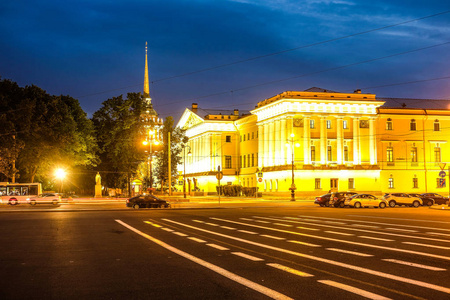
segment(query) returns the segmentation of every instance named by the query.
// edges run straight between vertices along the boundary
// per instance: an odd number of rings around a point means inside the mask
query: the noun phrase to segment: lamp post
[[[187,145],[186,144],[183,148],[183,156],[184,154],[183,161],[184,165],[183,180],[183,188],[184,198],[186,198],[186,172],[185,168],[186,160],[186,147],[189,148],[189,151],[187,155],[190,156],[192,155],[191,151],[191,147]]]
[[[153,183],[152,164],[153,150],[152,148],[153,144],[158,146],[159,142],[155,137],[155,133],[153,130],[149,130],[147,138],[143,143],[145,145],[149,145],[148,159],[147,176],[149,179],[149,185],[151,189],[153,187]]]
[[[299,147],[299,143],[294,143],[294,138],[295,136],[293,132],[290,136],[291,138],[287,140],[286,146],[288,147],[291,146],[291,159],[292,181],[291,186],[289,189],[291,192],[291,201],[295,201],[295,192],[296,188],[294,178],[294,161],[295,151],[295,147]]]

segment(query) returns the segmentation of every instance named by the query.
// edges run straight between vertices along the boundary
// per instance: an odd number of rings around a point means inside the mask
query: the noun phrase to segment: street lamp
[[[183,188],[184,198],[186,198],[186,173],[185,169],[186,153],[186,147],[189,148],[189,151],[187,155],[190,156],[192,155],[191,151],[191,147],[187,145],[185,145],[183,151],[184,156],[183,159],[184,166],[183,181]]]
[[[287,140],[286,146],[288,147],[291,146],[292,157],[291,160],[292,180],[291,186],[289,189],[291,192],[291,201],[295,201],[295,192],[296,188],[294,178],[294,161],[295,147],[299,147],[301,145],[298,143],[294,143],[294,138],[295,136],[293,132],[290,136],[291,138]]]
[[[66,175],[66,171],[64,169],[60,168],[55,170],[55,177],[60,180],[60,186],[59,193],[62,193],[63,179],[64,179]]]
[[[152,165],[152,161],[153,151],[152,146],[155,145],[155,146],[159,144],[159,142],[154,135],[156,134],[153,130],[149,130],[147,138],[144,142],[143,140],[143,145],[149,145],[148,157],[147,172],[147,176],[149,179],[149,184],[151,189],[153,186],[153,182]]]

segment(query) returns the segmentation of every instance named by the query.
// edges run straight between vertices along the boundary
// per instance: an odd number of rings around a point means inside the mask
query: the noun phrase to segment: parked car
[[[59,205],[61,202],[61,195],[57,193],[44,193],[46,194],[42,194],[37,197],[32,198],[28,199],[29,204],[35,206],[33,205],[40,204],[48,204]]]
[[[387,201],[389,206],[391,207],[395,207],[397,205],[404,205],[416,207],[423,205],[423,200],[419,197],[411,196],[405,193],[388,193],[383,196],[383,199]]]
[[[168,208],[170,207],[170,203],[153,195],[137,195],[126,200],[126,205],[127,207],[131,207],[135,209],[144,208]]]
[[[423,203],[423,205],[431,206],[434,205],[434,199],[423,197],[421,194],[413,193],[408,194],[413,197],[417,197],[421,199]]]
[[[358,193],[352,192],[333,192],[330,198],[330,202],[329,203],[335,207],[341,207],[341,208],[345,207],[345,200],[346,200],[353,196],[357,194]]]
[[[322,208],[324,206],[329,207],[330,205],[330,198],[332,194],[330,193],[328,193],[321,196],[317,197],[316,197],[314,202],[315,204],[319,204]]]
[[[448,205],[449,203],[449,198],[447,197],[441,196],[440,194],[432,193],[424,193],[420,195],[425,203],[427,201],[424,199],[431,199],[433,200],[435,204],[443,205],[444,204]]]
[[[387,204],[386,200],[377,198],[376,196],[369,194],[358,194],[353,196],[345,201],[345,205],[352,207],[358,208],[371,206],[375,207],[384,208],[388,205]]]

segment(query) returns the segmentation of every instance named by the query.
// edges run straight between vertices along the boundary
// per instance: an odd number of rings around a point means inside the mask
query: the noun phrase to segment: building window
[[[344,146],[344,161],[349,161],[349,155],[348,146]]]
[[[321,179],[319,178],[315,178],[315,189],[321,189]]]
[[[394,180],[392,176],[389,178],[388,185],[388,187],[389,189],[393,189],[394,187]]]
[[[411,153],[410,151],[411,157],[411,161],[413,165],[417,165],[417,147],[411,147]]]
[[[255,165],[254,154],[251,154],[251,164],[253,168]]]
[[[246,155],[244,155],[243,158],[243,168],[247,167],[246,166]]]
[[[247,159],[248,157],[247,162],[247,167],[250,167],[250,154],[248,154]]]
[[[316,159],[315,152],[315,146],[311,146],[311,160],[313,163]]]
[[[332,146],[327,146],[327,159],[328,161],[332,161],[333,160],[332,157]]]
[[[252,139],[254,139],[254,132],[252,132]]]
[[[434,122],[434,131],[440,131],[440,125],[439,120],[436,119]]]
[[[410,125],[410,129],[411,131],[415,131],[417,130],[416,127],[416,123],[415,119],[412,119]]]
[[[250,133],[248,133],[247,140],[250,140]]]
[[[244,133],[243,137],[243,141],[247,140],[246,139],[246,135]]]
[[[230,156],[225,156],[225,168],[230,169],[232,168],[232,157]]]
[[[386,130],[393,130],[393,128],[392,119],[388,118],[387,121],[386,126]]]
[[[241,169],[243,165],[242,164],[242,156],[240,156],[240,162],[239,163]]]
[[[343,129],[348,129],[348,124],[347,120],[343,120]]]
[[[314,129],[315,127],[315,121],[311,119],[310,122],[310,129]]]
[[[440,163],[441,161],[441,150],[439,146],[437,147],[435,147],[434,150],[434,155],[435,161],[436,163]]]
[[[388,164],[392,164],[394,163],[393,148],[394,147],[387,147],[386,153],[387,157],[386,161],[387,161]]]
[[[231,136],[227,135],[226,138],[226,142],[229,143],[231,142]]]
[[[354,178],[348,178],[348,189],[355,189],[354,180]]]
[[[327,129],[331,129],[331,120],[326,120],[326,125]]]
[[[255,153],[255,164],[258,165],[258,153]]]
[[[413,188],[418,188],[418,178],[414,177],[413,180]]]

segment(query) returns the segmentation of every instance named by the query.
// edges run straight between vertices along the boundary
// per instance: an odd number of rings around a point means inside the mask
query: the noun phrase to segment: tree
[[[182,160],[182,152],[188,140],[183,129],[178,127],[174,128],[174,122],[173,117],[170,116],[165,119],[163,129],[163,145],[162,150],[157,153],[157,157],[155,171],[158,182],[163,186],[168,179],[168,153],[169,149],[168,138],[168,134],[170,131],[171,137],[170,141],[171,163],[171,174],[172,180],[171,185],[175,184],[178,173],[177,167],[181,164]]]
[[[128,93],[125,100],[122,95],[107,100],[102,103],[102,107],[94,113],[93,118],[94,125],[96,130],[101,162],[98,169],[102,174],[102,180],[106,186],[117,188],[129,188],[130,178],[136,173],[139,163],[145,159],[144,153],[140,145],[143,134],[143,126],[140,117],[146,107],[142,100],[141,93]]]

